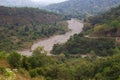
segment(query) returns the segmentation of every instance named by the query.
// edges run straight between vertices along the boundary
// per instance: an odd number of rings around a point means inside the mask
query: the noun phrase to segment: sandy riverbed
[[[83,28],[83,23],[78,20],[74,19],[69,20],[67,21],[68,23],[69,30],[70,29],[72,30],[66,33],[67,34],[53,36],[49,38],[42,40],[39,41],[34,43],[33,44],[31,48],[32,51],[36,49],[37,47],[42,46],[43,46],[46,51],[48,51],[48,55],[51,55],[50,52],[52,49],[54,45],[54,44],[59,43],[63,43],[67,41],[70,37],[71,36],[75,34],[77,34],[81,32]],[[23,55],[27,55],[28,56],[32,55],[32,52],[29,50],[25,50],[23,51],[19,51],[19,53],[21,53]]]

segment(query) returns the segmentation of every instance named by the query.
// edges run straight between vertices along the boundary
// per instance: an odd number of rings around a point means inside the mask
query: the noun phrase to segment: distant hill
[[[32,45],[32,41],[38,39],[51,36],[51,35],[56,34],[62,34],[66,32],[67,31],[67,27],[65,27],[66,24],[59,21],[62,21],[62,17],[61,16],[54,13],[49,12],[38,9],[32,8],[18,8],[2,7],[1,5],[0,10],[0,50],[13,50],[17,49],[24,48],[24,49],[30,47]]]
[[[120,49],[120,37],[119,39],[120,35],[120,6],[119,6],[115,8],[113,8],[110,10],[104,13],[93,17],[89,17],[88,19],[85,19],[85,25],[83,29],[83,32],[77,35],[72,36],[66,43],[62,44],[55,44],[52,51],[53,54],[57,54],[64,53],[68,55],[70,54],[74,55],[79,54],[91,54],[91,53],[101,56],[112,55],[114,51],[113,50],[115,47]]]
[[[31,23],[37,23],[35,24],[44,23],[48,23],[57,21],[62,19],[61,16],[58,15],[54,13],[48,12],[47,11],[34,8],[18,8],[4,7],[1,6],[0,9],[0,25],[5,25],[6,22],[6,26],[8,24],[16,24],[20,25],[19,24],[25,25],[29,25],[29,26],[33,24]]]
[[[92,33],[91,35],[97,36],[101,36],[114,37],[119,37],[120,35],[120,5],[119,7],[113,8],[109,11],[105,13],[94,17],[90,17],[86,22],[87,22],[84,28],[85,32],[90,31],[91,29]]]
[[[111,8],[112,7],[118,6],[119,3],[120,5],[120,0],[69,0],[61,3],[50,5],[46,7],[47,9],[61,14],[67,15],[69,17],[78,17],[76,18],[80,17],[80,18],[82,17],[86,17],[100,13],[105,11]]]

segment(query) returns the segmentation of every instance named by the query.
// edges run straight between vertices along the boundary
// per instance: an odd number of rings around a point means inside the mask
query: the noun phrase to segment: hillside
[[[95,36],[99,36],[114,37],[119,37],[120,35],[120,5],[119,7],[113,8],[109,11],[103,14],[93,17],[90,17],[87,21],[86,19],[86,24],[84,28],[85,32],[89,32],[91,30],[90,34],[88,35]]]
[[[116,37],[120,37],[120,6],[115,8],[113,8],[109,11],[105,13],[101,14],[97,16],[91,17],[84,19],[84,22],[74,19],[68,20],[67,24],[65,20],[64,22],[64,17],[57,14],[38,9],[32,8],[21,8],[5,7],[1,6],[0,9],[0,80],[120,80],[120,45],[117,45],[115,39]],[[34,49],[28,50],[32,53],[31,54],[30,56],[21,55],[17,50],[30,48],[34,43],[32,42],[41,40],[40,41],[44,40],[48,42],[41,42],[42,44],[46,44],[49,49],[49,44],[46,43],[53,43],[62,42],[64,39],[66,42],[64,43],[56,44],[53,46],[53,50],[51,52],[52,54],[48,56],[48,53],[43,46],[40,46]],[[67,36],[60,35],[60,38],[58,34],[62,34],[67,35]],[[83,31],[82,32],[83,24],[85,24]],[[72,36],[68,34],[68,33],[75,34]],[[66,33],[69,27],[70,31]],[[53,36],[58,36],[56,38]],[[52,40],[51,40],[53,37],[54,39]],[[45,40],[47,39],[51,39],[49,40]],[[66,41],[66,39],[70,40]],[[38,43],[35,44],[39,45]]]
[[[107,57],[98,57],[94,55],[84,58],[79,57],[81,56],[74,57],[70,57],[66,56],[63,54],[61,54],[57,56],[46,56],[45,52],[44,54],[42,49],[40,47],[34,51],[32,56],[27,56],[29,57],[22,56],[19,54],[15,52],[11,52],[11,54],[7,54],[6,52],[0,52],[0,79],[3,80],[100,80],[98,79],[105,80],[118,80],[120,79],[119,74],[120,76],[120,50],[114,50],[115,55]]]
[[[18,8],[2,7],[1,5],[0,10],[0,50],[6,50],[6,51],[19,49],[24,48],[22,49],[29,48],[32,44],[32,43],[34,40],[43,38],[48,37],[55,34],[61,34],[65,33],[68,29],[67,28],[67,23],[63,21],[62,20],[62,16],[56,15],[58,14],[48,12],[46,11],[33,8]]]
[[[54,4],[46,7],[47,9],[61,14],[67,15],[67,17],[72,17],[81,18],[88,17],[92,15],[98,14],[107,10],[111,8],[112,7],[114,7],[118,5],[119,3],[120,5],[120,0],[69,0],[58,4]]]
[[[103,14],[96,16],[88,18],[90,19],[85,20],[85,25],[83,29],[84,29],[83,32],[78,35],[75,35],[69,39],[66,43],[62,44],[58,44],[54,45],[52,52],[53,54],[57,54],[64,53],[67,55],[72,55],[70,54],[74,55],[89,54],[93,53],[100,56],[112,55],[113,53],[113,49],[116,47],[120,48],[120,43],[119,38],[117,39],[115,38],[118,37],[120,37],[120,5],[119,7],[113,8],[107,12]],[[118,40],[115,43],[115,39]]]

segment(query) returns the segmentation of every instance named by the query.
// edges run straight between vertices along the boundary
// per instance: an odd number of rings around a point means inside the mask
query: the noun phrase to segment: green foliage
[[[62,51],[60,51],[65,49],[66,48],[62,45],[64,44],[56,44],[53,46],[53,50],[50,52],[54,54],[58,54],[62,53]],[[64,53],[64,52],[63,51],[63,53]]]
[[[95,65],[91,64],[84,64],[80,66],[78,67],[80,68],[76,69],[76,75],[75,73],[76,79],[74,80],[85,80],[92,79],[92,78],[94,75],[95,69]],[[84,66],[84,67],[83,68],[83,66]]]
[[[17,68],[21,67],[21,55],[16,52],[12,52],[7,58],[9,63],[12,67]]]
[[[0,73],[2,73],[2,75],[5,71],[6,70],[5,67],[0,67]]]
[[[111,37],[112,36],[113,37],[120,36],[120,16],[119,18],[120,14],[119,15],[120,11],[120,6],[119,6],[115,8],[113,8],[109,11],[103,14],[93,17],[91,17],[87,20],[86,21],[85,28],[84,26],[84,31],[87,32],[90,30],[88,29],[94,29],[94,31],[90,33],[95,36],[104,36]]]
[[[64,44],[59,45],[57,44],[53,47],[53,51],[52,49],[53,54],[59,54],[63,52],[63,53],[70,54],[82,54],[91,53],[89,52],[94,51],[94,53],[100,56],[104,56],[113,54],[112,49],[113,48],[115,48],[115,43],[114,39],[109,39],[109,40],[105,38],[92,39],[81,37],[80,35],[76,35],[72,37],[68,40],[69,41]]]
[[[31,65],[29,61],[29,58],[25,56],[23,56],[22,61],[22,67],[23,67],[27,70],[28,70],[32,67],[29,65]]]
[[[28,70],[37,68],[38,67],[42,67],[49,66],[51,64],[55,64],[56,62],[54,58],[50,56],[50,57],[45,54],[38,54],[40,55],[35,55],[28,57],[23,57],[22,60],[22,67],[23,67]]]
[[[43,11],[38,9],[32,8],[14,8],[4,7],[0,6],[0,51],[2,51],[4,50],[9,52],[13,50],[27,49],[31,47],[33,41],[37,40],[38,39],[44,38],[57,34],[64,34],[67,30],[68,32],[67,23],[63,21],[62,16],[56,14]]]
[[[7,57],[7,55],[5,51],[1,51],[3,52],[0,52],[0,59],[3,59]]]
[[[20,62],[19,65],[17,64],[14,65],[20,68],[20,69],[24,69],[27,70],[32,78],[41,77],[45,79],[43,80],[100,80],[98,79],[107,80],[119,80],[120,72],[120,51],[117,49],[116,48],[114,52],[117,53],[112,56],[107,57],[91,58],[81,58],[79,57],[75,58],[71,58],[67,59],[64,55],[64,62],[62,59],[58,59],[57,60],[58,56],[53,56],[55,57],[50,56],[46,56],[42,54],[26,57],[21,55],[21,62],[19,61]],[[5,67],[0,67],[0,74],[4,74],[5,78],[11,80],[13,80],[15,77],[15,73],[9,69],[3,68]],[[8,59],[10,59],[10,61],[13,57],[14,62],[18,63],[18,60],[20,60],[20,58],[17,57],[19,54],[15,53],[13,53],[9,55]],[[92,52],[90,53],[94,55],[94,51],[90,51]],[[13,67],[13,62],[11,66]],[[17,60],[15,60],[16,58],[16,56],[17,58]],[[24,74],[24,70],[22,73]],[[19,66],[20,64],[22,66]],[[63,55],[62,53],[61,55]]]
[[[33,52],[33,56],[37,56],[41,54],[42,54],[46,55],[47,53],[48,52],[44,50],[44,47],[37,47]]]
[[[38,74],[36,70],[30,70],[30,72],[29,72],[31,77],[35,77],[39,75]]]
[[[110,80],[117,80],[119,77],[120,73],[119,70],[120,72],[119,58],[118,56],[120,56],[120,55],[118,55],[116,56],[115,56],[110,59],[109,58],[107,59],[103,62],[98,70],[99,71],[100,71],[102,75],[105,79],[105,80],[109,79]]]
[[[0,75],[0,80],[15,80],[16,77],[15,74],[11,69],[3,67],[0,67],[0,74],[1,74],[5,77],[1,77]]]

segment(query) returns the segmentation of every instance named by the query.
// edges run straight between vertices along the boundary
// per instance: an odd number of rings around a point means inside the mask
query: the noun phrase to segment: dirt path
[[[67,20],[68,24],[69,29],[70,29],[72,30],[66,33],[67,34],[53,36],[47,39],[38,41],[39,42],[33,43],[33,44],[31,48],[32,51],[36,49],[37,47],[42,46],[43,46],[46,51],[48,51],[48,55],[51,55],[50,52],[52,49],[54,45],[54,44],[59,43],[63,43],[67,41],[70,37],[71,36],[75,34],[77,34],[81,32],[83,27],[83,23],[78,20],[74,19],[72,19],[68,21]],[[25,50],[23,51],[19,51],[19,53],[22,53],[20,54],[29,56],[33,53],[29,51],[31,50]]]

